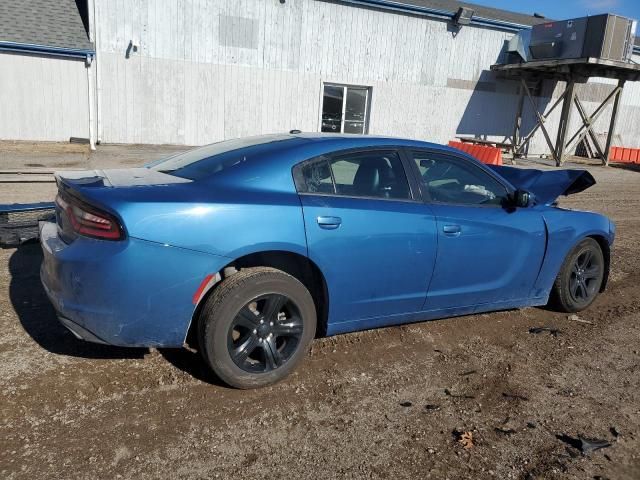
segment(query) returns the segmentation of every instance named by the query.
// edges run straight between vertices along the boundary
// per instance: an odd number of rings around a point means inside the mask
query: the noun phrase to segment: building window
[[[363,134],[368,132],[368,113],[370,94],[370,88],[358,86],[350,86],[331,84],[325,84],[323,88],[323,96],[321,130],[323,132],[344,133]]]

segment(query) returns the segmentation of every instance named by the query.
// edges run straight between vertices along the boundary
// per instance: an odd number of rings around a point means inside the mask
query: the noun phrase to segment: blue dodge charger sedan
[[[552,303],[564,312],[577,312],[587,307],[606,286],[615,227],[606,216],[556,207],[557,196],[580,192],[596,182],[588,172],[580,170],[545,171],[483,165],[460,151],[431,143],[393,138],[293,133],[224,141],[199,148],[138,168],[57,173],[56,221],[41,223],[41,243],[45,254],[40,277],[62,323],[80,339],[120,346],[161,347],[196,346],[208,366],[225,382],[240,389],[268,385],[285,377],[301,360],[314,337],[430,319]]]

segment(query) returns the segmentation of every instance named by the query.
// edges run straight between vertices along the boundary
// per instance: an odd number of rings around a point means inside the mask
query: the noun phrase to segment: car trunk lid
[[[127,169],[95,170],[62,171],[54,173],[58,187],[58,197],[56,201],[56,220],[61,238],[67,243],[73,242],[78,236],[78,223],[74,228],[74,223],[69,206],[74,205],[80,208],[90,215],[95,214],[111,218],[119,224],[119,228],[123,230],[123,224],[120,214],[110,205],[105,205],[105,191],[112,191],[124,190],[134,187],[153,187],[187,183],[193,182],[191,180],[144,168],[131,168]]]

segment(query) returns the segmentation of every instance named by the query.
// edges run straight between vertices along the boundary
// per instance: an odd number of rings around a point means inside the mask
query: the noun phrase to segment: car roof
[[[197,177],[186,176],[192,180],[226,184],[237,182],[246,188],[247,170],[252,179],[259,178],[262,186],[273,185],[276,190],[283,180],[283,170],[290,171],[294,166],[317,157],[353,149],[386,148],[392,149],[405,147],[428,149],[432,151],[446,153],[464,158],[506,184],[511,185],[496,172],[464,152],[448,146],[424,141],[387,136],[327,133],[303,133],[296,132],[283,134],[270,134],[248,137],[211,144],[192,150],[202,159],[220,157],[234,158],[239,156],[243,157],[242,161],[231,163],[237,168],[217,170]],[[175,158],[171,157],[146,166],[162,169],[163,163]],[[227,142],[238,143],[228,150],[219,152],[220,145]],[[195,161],[199,161],[196,156]]]
[[[278,134],[268,135],[263,135],[265,145],[274,142],[274,148],[286,150],[293,147],[305,146],[309,147],[312,143],[315,147],[328,152],[335,150],[381,146],[399,147],[403,146],[407,147],[426,148],[456,153],[461,153],[460,151],[444,145],[418,140],[388,136],[349,134],[325,133],[303,132],[299,133],[291,133],[287,135]]]
[[[193,161],[200,161],[205,159],[242,157],[241,168],[236,168],[231,171],[224,169],[220,170],[212,167],[208,174],[206,168],[201,168],[201,173],[194,177],[187,174],[186,178],[219,183],[224,178],[246,175],[246,169],[250,168],[252,178],[256,176],[264,180],[273,176],[273,182],[282,175],[283,169],[289,170],[299,163],[321,156],[354,149],[386,148],[391,149],[406,147],[428,149],[432,151],[456,155],[476,164],[493,176],[499,176],[472,157],[457,149],[439,144],[417,140],[387,136],[329,133],[304,133],[295,131],[285,134],[271,134],[247,137],[211,144],[146,165],[151,168],[158,168],[161,172],[165,162],[180,161],[179,156],[193,155]],[[178,169],[187,168],[189,161]],[[230,148],[225,150],[224,143]]]

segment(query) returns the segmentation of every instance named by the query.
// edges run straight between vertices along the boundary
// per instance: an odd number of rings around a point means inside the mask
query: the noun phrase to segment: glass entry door
[[[364,134],[368,129],[368,120],[369,88],[352,86],[329,84],[325,84],[323,88],[323,96],[321,132]]]

